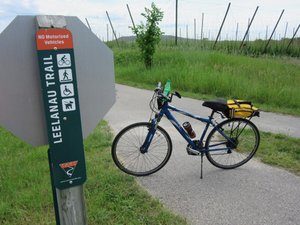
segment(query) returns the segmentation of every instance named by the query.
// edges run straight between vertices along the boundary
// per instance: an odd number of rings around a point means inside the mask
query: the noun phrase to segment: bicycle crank
[[[201,149],[203,146],[204,145],[197,140],[192,141],[194,142],[197,148],[198,149],[194,149],[189,143],[189,146],[188,144],[186,148],[188,155],[199,155],[202,153],[198,150]]]

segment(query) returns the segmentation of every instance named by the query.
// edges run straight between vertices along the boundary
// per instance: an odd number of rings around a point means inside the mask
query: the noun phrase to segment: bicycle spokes
[[[152,132],[149,123],[138,123],[130,126],[121,131],[114,141],[112,150],[113,158],[117,166],[122,170],[127,173],[138,176],[143,176],[148,175],[157,171],[163,167],[169,159],[172,150],[171,141],[168,135],[162,128],[158,127]],[[144,149],[146,145],[147,149]]]
[[[228,169],[237,167],[247,162],[253,156],[257,149],[259,141],[259,134],[257,129],[254,124],[247,120],[243,119],[234,119],[222,122],[217,129],[214,129],[208,137],[207,140],[207,151],[208,149],[207,157],[212,164],[218,167]]]

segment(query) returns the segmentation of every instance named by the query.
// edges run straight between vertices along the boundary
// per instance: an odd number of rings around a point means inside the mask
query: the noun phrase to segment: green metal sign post
[[[76,76],[75,61],[73,49],[72,35],[70,31],[66,29],[59,29],[41,29],[37,31],[36,36],[39,66],[45,113],[47,125],[51,167],[53,176],[54,186],[59,189],[64,189],[83,184],[86,179],[86,174],[81,122],[80,116],[78,94]]]

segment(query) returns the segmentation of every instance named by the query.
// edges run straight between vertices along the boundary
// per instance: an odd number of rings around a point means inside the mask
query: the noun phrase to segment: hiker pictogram
[[[72,70],[70,69],[60,69],[59,72],[59,79],[61,83],[68,82],[72,82],[73,80]]]
[[[62,99],[62,103],[63,111],[65,112],[72,111],[76,110],[75,99],[73,98],[65,98],[67,99]]]
[[[57,63],[58,67],[70,67],[71,65],[71,61],[70,54],[66,53],[67,54],[57,54]]]
[[[69,97],[74,96],[74,88],[72,83],[67,83],[69,84],[64,84],[60,85],[61,92],[61,96],[64,97]]]
[[[68,177],[72,177],[73,174],[78,163],[78,161],[71,161],[73,162],[62,163],[58,165],[64,170],[64,171]]]
[[[69,80],[68,73],[67,74],[66,69],[63,74],[63,79],[64,81]]]

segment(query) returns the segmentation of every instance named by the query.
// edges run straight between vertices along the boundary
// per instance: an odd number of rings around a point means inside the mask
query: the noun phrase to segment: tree
[[[140,49],[142,58],[147,69],[150,69],[152,65],[153,61],[153,57],[154,53],[163,33],[160,29],[158,25],[160,21],[162,21],[163,16],[163,12],[152,3],[151,5],[151,9],[145,8],[145,13],[141,13],[142,16],[146,18],[146,24],[143,23],[143,22],[135,27],[130,27],[132,30],[136,35],[136,41]]]

